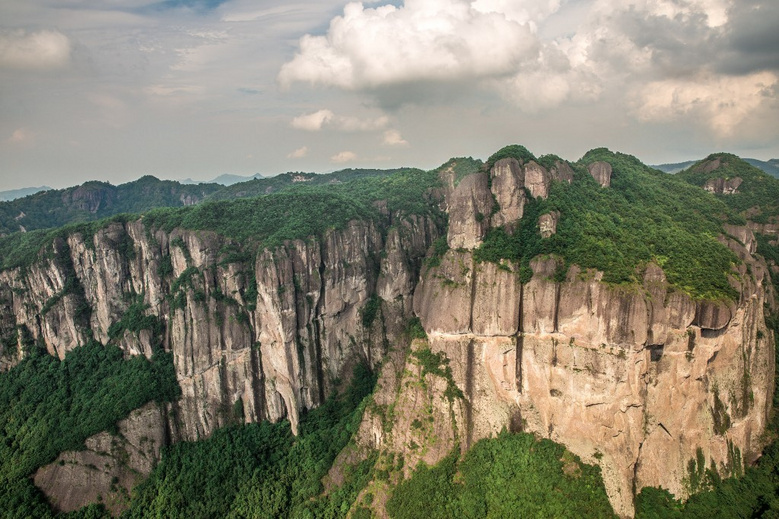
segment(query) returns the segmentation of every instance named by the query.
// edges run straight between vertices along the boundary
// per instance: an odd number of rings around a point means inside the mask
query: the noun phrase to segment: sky
[[[779,157],[779,1],[767,0],[386,0],[358,3],[335,0],[1,0],[0,5],[0,190],[43,185],[60,188],[96,179],[118,184],[149,174],[159,178],[209,180],[222,174],[271,175],[288,171],[326,172],[346,168],[436,167],[454,156],[485,158],[507,144],[522,144],[538,156],[552,152],[573,162],[595,146],[631,154],[650,164],[699,159],[719,150],[764,160]]]

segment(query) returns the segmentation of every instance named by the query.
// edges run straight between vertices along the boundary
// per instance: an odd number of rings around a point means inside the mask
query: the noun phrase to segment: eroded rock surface
[[[102,501],[114,516],[120,513],[128,506],[131,489],[150,474],[160,457],[162,447],[168,443],[165,410],[151,403],[132,412],[130,416],[117,424],[117,434],[102,432],[87,439],[84,450],[64,452],[53,463],[39,469],[34,477],[34,482],[46,495],[56,509],[67,512],[76,510],[91,503]]]
[[[611,182],[612,167],[609,163],[601,161],[597,161],[592,163],[588,166],[588,170],[591,176],[603,187],[609,187]]]
[[[766,262],[753,254],[751,231],[733,227],[720,239],[744,261],[731,281],[740,294],[737,301],[697,301],[671,288],[661,267],[651,263],[643,271],[643,286],[615,287],[602,282],[603,273],[572,266],[562,273],[563,262],[554,257],[538,257],[531,262],[532,279],[521,285],[518,265],[505,261],[500,265],[475,261],[472,250],[449,250],[435,267],[423,268],[414,297],[414,308],[429,338],[415,342],[405,359],[398,354],[383,369],[374,398],[376,406],[367,408],[356,445],[404,456],[403,475],[408,476],[418,462],[436,463],[458,445],[464,450],[479,439],[495,435],[503,429],[528,431],[561,443],[587,462],[600,464],[609,497],[619,516],[633,516],[633,494],[645,486],[662,486],[681,498],[690,492],[685,483],[689,462],[701,448],[708,467],[713,465],[725,477],[733,467],[735,451],[748,463],[761,454],[774,381],[773,335],[765,326],[764,303],[774,304]],[[427,349],[442,356],[451,371],[451,376],[424,375],[413,352]],[[517,164],[506,161],[496,163],[493,174],[519,179]],[[608,186],[610,167],[595,164],[590,171],[603,187]],[[384,518],[382,492],[372,510]],[[552,225],[548,220],[542,228],[548,234]]]
[[[712,193],[719,194],[730,195],[736,193],[739,187],[744,181],[739,177],[735,177],[730,179],[722,178],[714,178],[710,179],[704,184],[703,189]]]

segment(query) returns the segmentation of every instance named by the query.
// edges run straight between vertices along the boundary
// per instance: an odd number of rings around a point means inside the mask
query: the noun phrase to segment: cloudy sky
[[[0,5],[0,190],[45,184],[60,188],[94,178],[119,184],[149,173],[162,178],[207,180],[224,173],[269,175],[287,171],[330,171],[347,167],[438,166],[454,155],[485,158],[505,144],[522,143],[537,155],[553,153],[574,161],[590,148],[603,146],[637,156],[647,163],[676,162],[723,150],[765,160],[779,155],[779,2],[771,0],[393,0],[351,3],[339,0],[1,0]]]

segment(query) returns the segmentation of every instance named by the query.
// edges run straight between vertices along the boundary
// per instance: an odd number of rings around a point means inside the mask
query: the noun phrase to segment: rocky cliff
[[[413,216],[398,220],[387,214],[379,221],[354,221],[317,239],[295,240],[252,256],[236,242],[210,232],[150,230],[141,219],[124,223],[113,223],[91,235],[76,232],[50,242],[31,265],[0,273],[0,295],[4,300],[0,325],[4,339],[0,357],[6,370],[23,356],[22,335],[31,337],[60,359],[92,336],[104,344],[115,342],[129,355],[151,356],[156,346],[172,352],[182,396],[156,416],[146,437],[164,438],[166,442],[206,438],[217,428],[234,422],[289,419],[295,432],[300,412],[317,406],[360,358],[376,366],[411,316],[411,298],[425,252],[441,232],[430,218]],[[92,446],[87,447],[103,454],[65,453],[63,469],[56,464],[42,469],[35,479],[57,506],[69,511],[90,502],[116,478],[128,489],[135,480],[112,469],[92,471],[95,456],[111,457],[107,449]],[[88,473],[90,485],[74,488],[61,481],[78,479]],[[92,444],[111,444],[110,439],[92,438]],[[144,457],[159,455],[158,442]],[[151,465],[134,471],[147,475]]]
[[[561,273],[562,261],[554,257],[537,257],[531,262],[532,278],[521,284],[519,264],[505,260],[499,264],[476,261],[474,251],[492,225],[517,226],[525,196],[547,196],[543,186],[555,181],[553,174],[535,163],[506,159],[496,162],[490,171],[467,177],[448,193],[450,249],[434,267],[423,269],[414,297],[414,307],[428,338],[415,341],[411,354],[388,362],[359,433],[358,445],[404,456],[406,477],[420,459],[430,464],[439,461],[458,445],[465,450],[477,439],[494,436],[503,429],[528,431],[561,443],[586,461],[601,465],[608,494],[616,512],[625,517],[633,514],[633,497],[643,486],[661,486],[682,497],[690,492],[689,464],[701,452],[706,465],[728,476],[737,464],[753,461],[761,452],[774,384],[774,341],[765,324],[764,305],[773,302],[768,269],[762,257],[752,255],[754,238],[747,227],[732,227],[719,239],[736,253],[742,262],[731,274],[738,301],[698,301],[670,286],[663,269],[651,262],[641,271],[641,283],[627,288],[603,283],[603,272],[573,266]],[[609,165],[595,162],[587,169],[604,190],[609,188],[612,170]],[[553,234],[559,215],[538,219],[546,238]],[[385,495],[374,487],[371,491],[380,497],[373,508],[381,516]],[[432,369],[421,360],[433,354],[443,369]],[[528,171],[542,171],[528,188]],[[508,200],[506,193],[521,193]]]
[[[399,475],[408,475],[420,460],[434,464],[458,446],[463,449],[502,430],[525,431],[560,442],[586,462],[600,464],[612,504],[620,516],[632,515],[634,494],[644,486],[662,486],[681,497],[690,491],[688,464],[701,456],[724,476],[760,453],[774,385],[773,335],[765,326],[765,305],[775,305],[768,266],[756,252],[753,230],[733,225],[719,238],[739,259],[729,276],[735,299],[695,299],[670,281],[658,262],[639,265],[635,284],[607,284],[604,271],[566,263],[558,256],[540,255],[524,266],[519,260],[480,261],[477,251],[492,228],[515,236],[534,200],[546,200],[555,184],[576,182],[574,172],[566,162],[505,159],[457,181],[453,168],[441,170],[440,206],[448,213],[448,229],[426,216],[391,214],[379,203],[379,219],[355,220],[318,236],[260,250],[213,232],[154,228],[141,219],[114,222],[92,233],[74,232],[49,242],[32,263],[0,273],[0,361],[6,370],[24,355],[21,336],[33,338],[59,358],[91,337],[120,346],[129,355],[150,355],[158,347],[172,353],[182,396],[178,402],[141,409],[118,426],[118,434],[101,433],[87,441],[87,451],[62,454],[57,463],[40,469],[34,480],[58,507],[67,511],[109,494],[113,511],[121,510],[123,493],[152,468],[163,443],[207,437],[217,428],[231,423],[289,419],[294,432],[301,412],[320,405],[357,360],[382,368],[379,382],[355,440],[358,448],[402,454],[406,462]],[[613,190],[615,172],[608,162],[592,161],[581,169],[596,189]],[[537,216],[538,239],[552,239],[567,215],[557,209]],[[382,517],[386,493],[378,492],[372,507]],[[416,317],[424,331],[408,346]],[[79,488],[67,483],[87,479],[90,483]]]

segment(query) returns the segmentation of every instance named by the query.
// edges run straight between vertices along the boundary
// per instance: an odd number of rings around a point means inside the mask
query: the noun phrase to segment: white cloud
[[[517,22],[522,24],[529,23],[535,23],[548,17],[559,9],[561,4],[560,0],[520,1],[514,0],[477,0],[471,3],[472,8],[482,13],[499,13],[505,16],[507,20]]]
[[[36,32],[28,32],[21,30],[8,33],[0,34],[0,68],[27,69],[55,69],[67,66],[70,61],[72,46],[68,37],[56,30],[44,30]]]
[[[291,122],[292,127],[297,129],[314,132],[326,129],[331,129],[346,132],[361,132],[381,130],[386,127],[389,122],[389,118],[383,115],[373,118],[362,119],[357,117],[345,116],[337,115],[329,109],[323,109],[318,111],[293,118]]]
[[[299,116],[294,118],[291,123],[293,128],[309,131],[320,131],[327,122],[333,119],[334,114],[331,110],[323,109],[316,112]]]
[[[466,0],[407,0],[402,8],[391,5],[368,8],[359,3],[346,4],[343,15],[333,19],[325,36],[306,35],[300,41],[300,52],[281,68],[278,78],[283,88],[297,82],[335,86],[347,89],[367,89],[422,80],[433,81],[449,81],[500,76],[514,72],[522,62],[534,59],[538,52],[537,42],[529,25],[510,20],[503,13],[478,11]]]
[[[308,155],[308,149],[305,145],[291,152],[287,155],[287,158],[295,159],[298,158],[302,158]]]
[[[726,137],[734,134],[740,125],[759,112],[771,94],[779,85],[779,76],[770,72],[761,72],[742,77],[722,77],[712,76],[695,78],[688,80],[671,79],[653,82],[647,85],[639,92],[635,110],[637,117],[643,121],[664,122],[677,120],[694,116],[700,118],[713,129],[716,134]]]
[[[357,159],[357,155],[353,152],[349,151],[341,151],[330,158],[331,161],[335,163],[339,163],[339,164],[353,161]]]
[[[390,146],[407,146],[408,142],[404,139],[399,131],[394,129],[390,129],[385,132],[383,138],[383,144]]]

